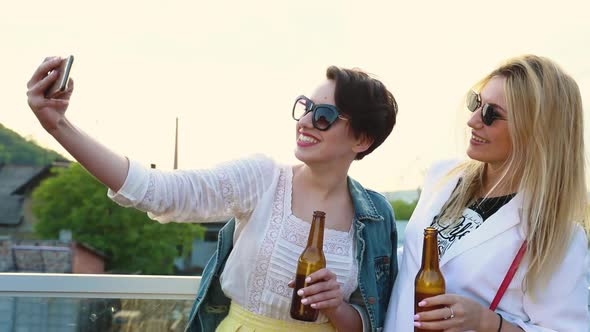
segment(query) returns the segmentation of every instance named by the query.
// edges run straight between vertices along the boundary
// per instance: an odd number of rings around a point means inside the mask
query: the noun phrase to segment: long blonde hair
[[[557,65],[549,59],[532,55],[527,55],[510,59],[473,86],[475,90],[480,90],[495,76],[505,77],[504,91],[506,97],[509,131],[513,149],[505,164],[500,182],[523,194],[522,220],[525,224],[529,263],[524,280],[525,289],[534,293],[545,285],[564,257],[576,223],[582,224],[588,230],[587,206],[588,202],[585,173],[583,131],[583,114],[581,96],[576,82]],[[462,180],[443,208],[440,220],[457,220],[465,208],[474,202],[482,187],[485,169],[485,163],[472,160],[459,166],[454,172],[462,172]]]

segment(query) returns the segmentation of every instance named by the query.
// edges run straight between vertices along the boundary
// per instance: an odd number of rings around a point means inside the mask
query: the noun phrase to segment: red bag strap
[[[510,283],[513,278],[524,255],[526,251],[527,241],[525,240],[521,246],[513,261],[502,282],[489,308],[494,312],[499,303]]]

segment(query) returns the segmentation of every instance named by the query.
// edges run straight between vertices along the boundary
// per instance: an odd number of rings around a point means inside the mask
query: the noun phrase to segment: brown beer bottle
[[[290,314],[293,319],[305,321],[315,321],[318,317],[319,311],[307,305],[303,305],[301,302],[302,297],[297,294],[298,290],[310,285],[304,281],[311,273],[326,267],[326,262],[323,250],[323,241],[325,218],[325,213],[321,211],[314,211],[313,217],[307,244],[299,258],[296,273],[295,286],[293,292]]]
[[[439,259],[437,237],[438,231],[432,227],[427,227],[424,231],[424,237],[422,257],[422,265],[416,276],[415,283],[415,313],[443,308],[445,306],[418,307],[418,305],[423,299],[445,293],[445,281],[439,267]],[[428,332],[425,330],[415,327],[413,332]],[[439,331],[427,330],[430,332],[437,332]]]

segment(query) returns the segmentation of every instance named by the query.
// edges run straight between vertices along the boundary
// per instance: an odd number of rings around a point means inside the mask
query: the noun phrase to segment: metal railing
[[[197,277],[175,276],[112,275],[30,273],[0,273],[0,331],[48,331],[71,332],[104,331],[168,331],[181,332],[186,324],[201,278]]]
[[[75,274],[29,273],[0,273],[0,296],[13,297],[87,298],[159,299],[172,300],[193,300],[197,292],[201,277],[137,275]]]
[[[22,321],[30,321],[31,317],[22,318],[19,324],[19,316],[24,312],[27,316],[30,309],[24,309],[32,307],[45,312],[44,324],[52,319],[51,312],[55,311],[54,306],[72,311],[57,323],[60,328],[54,331],[90,331],[89,325],[93,325],[93,332],[101,319],[111,327],[117,324],[125,326],[124,331],[145,331],[147,326],[166,326],[166,331],[180,331],[187,318],[190,308],[198,289],[202,277],[171,276],[113,275],[63,274],[38,273],[0,273],[0,330],[17,331]],[[168,313],[177,313],[175,317],[153,317],[157,314]],[[14,313],[8,314],[1,312],[7,308]],[[107,299],[116,299],[116,303]],[[7,320],[11,325],[5,325]],[[588,294],[590,301],[590,287]],[[169,326],[175,326],[174,330]]]

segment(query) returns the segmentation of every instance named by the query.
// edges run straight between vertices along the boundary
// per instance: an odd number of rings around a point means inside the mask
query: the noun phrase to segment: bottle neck
[[[433,233],[426,233],[424,236],[423,250],[422,259],[422,269],[433,270],[439,270],[439,257],[438,252],[437,233],[435,232]]]
[[[322,248],[323,246],[324,229],[325,219],[320,217],[316,217],[314,216],[310,230],[310,233],[308,239],[307,247]]]

